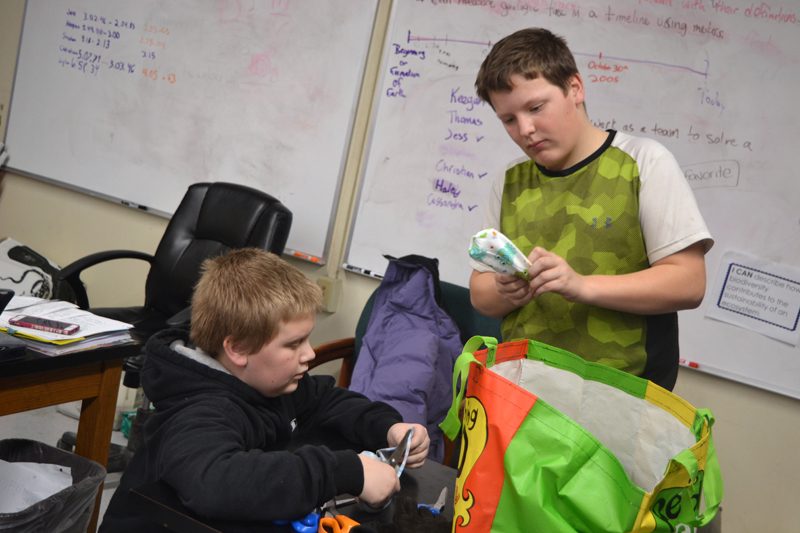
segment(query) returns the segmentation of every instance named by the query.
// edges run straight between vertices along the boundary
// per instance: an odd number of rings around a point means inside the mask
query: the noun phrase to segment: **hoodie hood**
[[[141,372],[143,391],[158,410],[153,422],[148,428],[148,434],[153,432],[159,418],[167,419],[177,410],[208,402],[231,401],[239,405],[248,416],[259,419],[278,432],[273,437],[282,442],[289,441],[295,422],[294,408],[284,395],[274,398],[263,397],[259,392],[228,372],[213,367],[181,353],[172,347],[177,341],[189,347],[189,326],[180,326],[157,333],[149,339],[146,349],[148,355]],[[213,358],[201,352],[195,352],[204,357]]]

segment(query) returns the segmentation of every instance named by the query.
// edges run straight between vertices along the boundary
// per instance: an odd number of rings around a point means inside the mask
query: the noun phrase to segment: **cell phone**
[[[67,335],[71,335],[78,331],[79,325],[65,322],[26,315],[18,315],[8,320],[9,324],[18,326]]]

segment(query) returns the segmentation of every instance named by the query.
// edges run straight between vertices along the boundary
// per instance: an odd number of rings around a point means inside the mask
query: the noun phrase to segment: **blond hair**
[[[574,57],[567,45],[565,39],[543,28],[528,28],[516,32],[502,39],[495,44],[481,65],[475,84],[478,96],[491,105],[490,92],[512,91],[511,79],[512,75],[520,75],[529,80],[541,77],[550,83],[562,89],[566,96],[568,92],[571,80],[578,72]]]
[[[202,266],[202,277],[196,285],[192,301],[191,339],[197,347],[215,356],[222,353],[223,341],[229,337],[239,349],[248,354],[256,353],[276,336],[281,325],[302,316],[322,310],[322,293],[320,287],[295,268],[275,255],[256,248],[234,249],[225,254],[205,261]]]

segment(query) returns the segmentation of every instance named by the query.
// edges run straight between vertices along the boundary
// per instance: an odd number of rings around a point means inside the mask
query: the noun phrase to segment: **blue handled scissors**
[[[274,523],[282,525],[291,523],[294,530],[299,533],[317,533],[320,527],[321,517],[324,516],[326,509],[333,508],[335,511],[337,506],[346,506],[354,503],[356,498],[346,498],[338,500],[335,498],[325,503],[322,508],[318,508],[303,518],[296,520],[275,520]]]
[[[321,515],[316,510],[301,519],[289,521],[290,520],[275,520],[274,523],[279,524],[287,524],[291,522],[293,529],[298,533],[317,533]]]
[[[426,508],[430,510],[433,515],[439,515],[444,507],[446,503],[447,495],[448,492],[447,487],[444,487],[440,493],[440,494],[435,504],[418,504],[418,508]]]
[[[394,468],[399,478],[405,467],[411,448],[411,441],[414,431],[414,427],[410,427],[396,447],[379,449],[375,453],[368,451],[364,451],[360,454],[388,464]]]

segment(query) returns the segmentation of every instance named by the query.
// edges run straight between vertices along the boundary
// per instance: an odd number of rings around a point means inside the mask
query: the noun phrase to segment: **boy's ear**
[[[224,339],[223,344],[223,356],[229,360],[233,364],[238,367],[246,367],[248,360],[248,356],[234,340],[229,336]]]
[[[570,80],[569,89],[569,94],[574,98],[576,106],[584,103],[585,97],[584,85],[580,75],[576,73]]]

